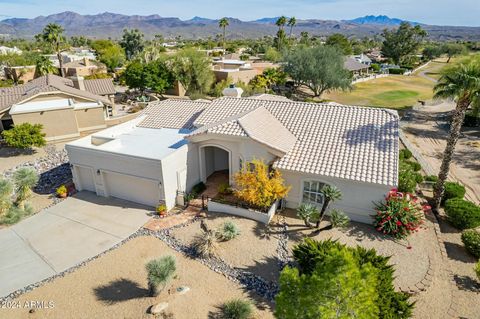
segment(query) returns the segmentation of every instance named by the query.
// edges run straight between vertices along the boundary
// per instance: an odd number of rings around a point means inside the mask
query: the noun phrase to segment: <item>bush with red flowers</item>
[[[427,210],[430,207],[421,207],[416,198],[413,194],[399,192],[395,189],[392,189],[386,197],[385,202],[376,205],[376,214],[374,217],[374,225],[377,231],[390,235],[398,239],[402,239],[405,238],[412,233],[418,230],[423,221],[423,209]]]

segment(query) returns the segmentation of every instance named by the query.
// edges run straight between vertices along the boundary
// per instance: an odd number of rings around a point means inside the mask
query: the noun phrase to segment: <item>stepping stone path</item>
[[[145,228],[152,231],[158,231],[164,229],[170,228],[175,226],[180,225],[192,220],[197,217],[200,213],[200,208],[190,206],[184,210],[180,213],[166,216],[162,218],[153,218],[143,226]]]

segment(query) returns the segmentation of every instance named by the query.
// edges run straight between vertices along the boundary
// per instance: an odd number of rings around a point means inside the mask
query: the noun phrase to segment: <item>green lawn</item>
[[[342,104],[354,105],[371,106],[401,109],[410,107],[422,100],[422,101],[432,99],[434,82],[416,75],[410,76],[392,75],[392,76],[373,80],[356,84],[350,92],[342,92],[338,91],[325,94],[322,98]]]

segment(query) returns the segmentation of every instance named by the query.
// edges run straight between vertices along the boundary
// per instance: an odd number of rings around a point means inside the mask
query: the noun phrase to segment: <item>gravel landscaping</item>
[[[408,241],[394,241],[391,237],[378,233],[372,225],[351,222],[349,226],[344,229],[326,229],[319,232],[314,229],[310,229],[305,226],[302,220],[296,218],[294,211],[288,210],[285,214],[285,219],[288,226],[289,241],[288,245],[290,252],[294,245],[300,242],[306,237],[322,240],[331,238],[336,239],[349,246],[355,246],[359,245],[369,249],[374,248],[380,254],[387,256],[392,256],[390,262],[395,265],[396,273],[395,284],[397,288],[404,290],[408,287],[414,286],[418,283],[423,280],[430,267],[432,255],[439,254],[436,237],[432,224],[428,219],[418,232],[409,237]],[[330,225],[328,221],[322,222],[321,228]]]
[[[54,303],[54,308],[46,309],[37,309],[33,314],[28,314],[29,309],[0,309],[0,316],[11,318],[70,318],[154,318],[146,311],[153,305],[163,302],[169,303],[166,312],[171,314],[176,318],[205,318],[218,314],[220,304],[233,298],[249,298],[254,300],[257,306],[257,318],[273,318],[270,305],[242,287],[204,266],[199,262],[171,249],[163,242],[153,237],[142,236],[133,239],[118,248],[90,262],[85,266],[66,276],[58,278],[14,300],[23,305],[25,301],[36,300]],[[144,265],[147,261],[167,254],[174,255],[177,261],[177,275],[168,287],[156,298],[147,297],[147,285]],[[191,289],[183,294],[176,290],[183,285]]]
[[[247,219],[219,213],[209,212],[206,221],[209,228],[213,229],[217,229],[227,221],[232,221],[238,226],[241,232],[239,236],[229,241],[219,243],[219,249],[218,254],[221,259],[235,268],[251,272],[262,277],[267,280],[276,282],[278,280],[279,270],[277,254],[278,240],[278,235],[273,235],[269,236],[265,233],[266,229],[262,223]],[[185,245],[190,246],[193,240],[194,236],[201,232],[200,223],[193,223],[188,226],[176,229],[170,234]]]

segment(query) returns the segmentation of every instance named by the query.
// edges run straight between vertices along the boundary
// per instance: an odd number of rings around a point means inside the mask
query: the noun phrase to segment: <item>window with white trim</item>
[[[324,196],[321,192],[322,189],[326,184],[319,181],[304,181],[303,186],[303,202],[305,203],[309,203],[317,205],[323,205],[324,200]]]

